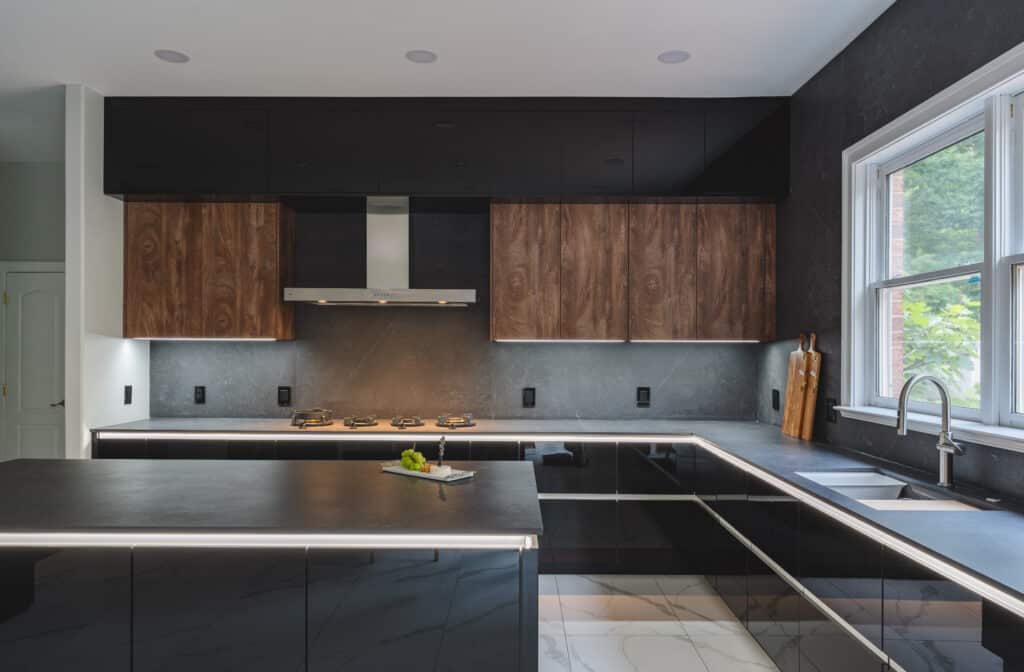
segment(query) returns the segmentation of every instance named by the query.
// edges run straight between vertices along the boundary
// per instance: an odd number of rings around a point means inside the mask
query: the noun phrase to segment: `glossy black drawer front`
[[[884,553],[883,614],[883,637],[884,649],[891,659],[908,672],[921,672],[941,669],[953,672],[992,672],[1019,667],[1005,667],[1002,657],[985,646],[983,600],[972,592],[887,549]],[[1024,631],[1022,626],[1017,632],[1018,640]]]
[[[134,620],[132,636],[134,672],[187,669],[193,672],[232,670],[262,671],[303,670],[305,654],[305,552],[301,550],[259,550],[135,549],[134,554]]]
[[[540,540],[540,573],[614,573],[618,567],[619,529],[617,503],[613,501],[540,501],[544,525],[544,533]]]
[[[618,472],[617,490],[621,493],[630,494],[691,494],[695,491],[694,480],[696,445],[683,443],[667,444],[636,443],[619,443],[617,456]]]
[[[129,671],[131,667],[130,640],[131,614],[131,550],[124,549],[1,549],[0,554],[0,668],[6,672],[70,672],[82,670]]]
[[[538,492],[543,493],[610,494],[616,493],[617,448],[615,444],[602,443],[598,444],[550,442],[538,442],[524,445],[524,458],[532,462],[535,470]]]

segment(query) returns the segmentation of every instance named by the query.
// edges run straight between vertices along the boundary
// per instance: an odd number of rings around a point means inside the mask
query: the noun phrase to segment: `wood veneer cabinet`
[[[292,267],[294,220],[291,210],[277,203],[128,202],[124,210],[124,336],[131,338],[293,338],[293,308],[282,300],[283,289],[288,283]]]
[[[491,203],[491,339],[555,339],[559,337],[560,293],[560,206],[556,204],[515,203]]]
[[[775,206],[771,204],[702,204],[697,207],[697,337],[706,340],[772,340],[775,332]]]
[[[688,340],[697,338],[697,205],[690,203],[631,203],[629,222],[629,335],[631,340]]]
[[[491,334],[494,340],[572,339],[656,341],[687,340],[772,340],[775,330],[775,205],[743,203],[711,204],[646,201],[628,204],[609,202],[551,204],[519,202],[492,203]]]
[[[628,206],[624,203],[566,203],[561,206],[561,277],[560,288],[561,304],[560,337],[566,339],[627,340],[628,238]]]

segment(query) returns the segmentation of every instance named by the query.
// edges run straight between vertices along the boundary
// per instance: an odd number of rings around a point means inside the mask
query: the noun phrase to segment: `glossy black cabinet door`
[[[830,672],[882,672],[886,668],[881,658],[877,656],[831,620],[808,601],[804,600],[801,604],[800,627],[800,670],[826,670]]]
[[[479,442],[475,441],[470,444],[470,459],[475,460],[507,460],[516,461],[521,459],[522,452],[519,442]]]
[[[93,437],[92,444],[92,458],[97,459],[141,459],[147,457],[147,443],[145,439],[120,439],[116,440],[106,439],[100,439]]]
[[[135,672],[184,669],[195,672],[235,670],[251,672],[264,671],[303,670],[305,655],[305,554],[303,550],[265,550],[135,549],[134,554],[133,647],[133,668]]]
[[[882,548],[879,543],[847,527],[805,505],[801,511],[799,579],[806,588],[877,647],[882,647]]]
[[[708,578],[737,618],[745,625],[748,618],[748,593],[747,578],[750,564],[753,559],[748,549],[720,525],[713,525],[707,543]],[[695,458],[697,495],[713,510],[735,528],[741,531],[745,528],[747,513],[747,478],[744,472],[703,450],[698,450]]]
[[[751,195],[783,197],[789,191],[789,113],[787,100],[780,98],[708,99],[705,142],[706,151],[704,172],[696,182],[696,190],[703,196]]]
[[[147,453],[149,458],[154,459],[228,459],[228,441],[204,440],[148,439],[147,444]]]
[[[689,195],[694,193],[695,186],[704,169],[705,114],[703,101],[693,101],[674,111],[641,111],[636,113],[634,119],[634,193],[640,195]]]
[[[748,630],[768,653],[783,672],[799,670],[800,613],[803,599],[794,587],[752,553],[748,567]],[[743,533],[752,543],[791,576],[796,574],[798,567],[799,547],[800,503],[794,499],[754,478],[749,478],[747,515],[743,523]]]
[[[199,99],[127,98],[105,101],[105,120],[104,191],[109,194],[259,194],[268,192],[268,115],[265,106],[242,102],[230,103]]]
[[[0,549],[0,668],[6,672],[75,672],[82,670],[127,671],[131,669],[131,602],[130,549]]]
[[[341,458],[345,456],[343,452],[348,446],[348,442],[287,440],[276,441],[275,455],[277,459],[320,460],[332,460]],[[383,451],[390,447],[387,443],[382,446],[371,446],[370,451]],[[351,448],[357,449],[357,445]]]
[[[598,444],[547,442],[524,444],[524,459],[533,462],[539,493],[609,494],[616,492],[617,448],[615,444]]]
[[[592,112],[565,113],[558,115],[562,150],[562,192],[568,195],[579,194],[629,194],[632,190],[633,154],[632,113],[596,111]]]
[[[998,654],[986,648],[983,635],[984,611],[982,599],[973,593],[886,548],[884,552],[883,615],[883,636],[884,650],[892,660],[908,672],[940,670],[952,672],[991,672],[1008,669]]]
[[[1024,640],[1021,635],[1024,631],[1024,619],[988,601],[983,601],[982,610],[982,644],[987,650],[992,652],[1003,660],[1004,670],[1024,670]]]
[[[309,624],[307,636],[310,672],[348,670],[353,672],[383,670],[433,670],[447,620],[446,608],[455,589],[460,561],[458,552],[409,551],[339,551],[311,549],[309,553]]]
[[[697,449],[693,444],[681,444],[620,443],[618,447],[618,492],[630,494],[693,494],[694,488],[695,456]]]
[[[275,101],[270,112],[270,160],[269,183],[271,192],[299,194],[370,194],[378,192],[382,157],[379,150],[378,137],[387,135],[390,130],[383,124],[379,113],[367,106],[356,106],[325,101],[307,101],[289,102]]]
[[[544,523],[544,533],[540,540],[540,573],[615,573],[618,569],[619,527],[617,502],[611,501],[562,501],[542,500],[540,504]]]
[[[702,524],[706,514],[696,503],[688,501],[620,501],[618,505],[619,535],[619,572],[627,574],[682,574],[697,573],[698,564],[692,556],[704,542]]]

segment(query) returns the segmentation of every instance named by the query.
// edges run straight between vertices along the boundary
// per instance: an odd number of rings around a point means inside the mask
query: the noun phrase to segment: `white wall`
[[[66,104],[66,230],[67,316],[66,366],[67,416],[67,457],[89,457],[90,428],[149,418],[149,343],[122,339],[123,275],[123,206],[120,200],[103,195],[103,96],[82,85],[67,85]],[[123,385],[133,385],[133,405],[123,405]]]

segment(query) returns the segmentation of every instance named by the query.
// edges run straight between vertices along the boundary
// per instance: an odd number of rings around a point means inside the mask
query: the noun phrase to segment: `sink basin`
[[[978,511],[980,508],[956,499],[941,497],[939,493],[932,492],[876,471],[833,471],[831,472],[797,472],[798,475],[857,501],[875,510],[904,511]]]
[[[797,472],[798,475],[855,499],[882,500],[894,500],[900,498],[907,483],[877,472],[867,471],[837,471],[833,472]]]

